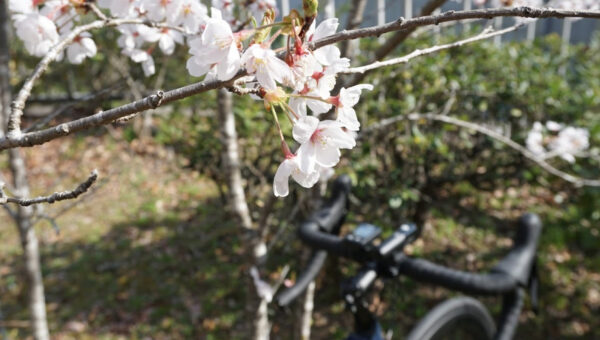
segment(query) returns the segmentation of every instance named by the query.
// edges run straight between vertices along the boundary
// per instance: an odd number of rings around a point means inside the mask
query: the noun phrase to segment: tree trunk
[[[33,207],[18,206],[14,219],[19,233],[23,251],[23,258],[28,289],[28,300],[33,337],[37,340],[46,340],[50,338],[47,324],[45,300],[38,241],[36,237],[32,222],[33,212]],[[0,0],[0,114],[3,126],[7,119],[10,111],[11,91],[9,81],[10,77],[9,62],[9,38],[10,22],[7,11],[7,4],[6,0]],[[27,172],[21,150],[12,148],[9,152],[9,163],[13,178],[14,194],[19,197],[29,197],[29,187],[27,179]],[[3,127],[0,131],[0,136],[4,134]]]
[[[244,190],[241,170],[235,119],[233,109],[232,94],[224,89],[220,89],[217,97],[218,105],[218,115],[220,126],[221,139],[224,148],[222,156],[223,166],[227,179],[229,201],[232,211],[247,233],[245,241],[251,253],[249,257],[252,261],[251,265],[259,265],[265,257],[267,248],[262,233],[252,222]],[[248,310],[252,312],[254,335],[254,340],[269,340],[270,326],[268,316],[268,302],[259,297],[253,282],[248,276],[249,281],[247,285],[249,290]]]
[[[228,183],[231,208],[234,213],[241,223],[243,228],[248,229],[253,229],[252,223],[243,187],[238,148],[237,135],[233,110],[232,99],[232,94],[224,89],[218,90],[218,113],[220,122],[221,134],[221,138],[224,148],[222,158],[224,170]]]
[[[30,317],[32,330],[34,339],[39,340],[48,340],[50,337],[47,322],[44,288],[41,267],[38,241],[32,223],[33,209],[30,205],[29,207],[18,207],[17,222],[23,253],[23,260],[25,267],[25,275],[28,286],[27,292],[28,296],[28,304],[30,311]],[[22,159],[20,154],[15,159],[11,154],[11,164],[14,160],[18,162]],[[21,150],[10,150],[17,153]]]
[[[310,338],[312,322],[312,315],[314,307],[314,302],[315,282],[313,281],[309,283],[309,284],[306,290],[303,307],[301,319],[301,328],[300,332],[302,340],[309,340]]]

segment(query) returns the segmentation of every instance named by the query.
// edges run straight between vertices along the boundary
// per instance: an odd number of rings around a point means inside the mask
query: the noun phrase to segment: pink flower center
[[[282,150],[286,159],[292,159],[297,156],[295,155],[290,151],[289,147],[285,141],[282,141],[281,144]]]
[[[314,74],[313,72],[312,78],[316,80],[317,82],[324,76],[324,72],[315,72]]]
[[[341,100],[340,102],[340,97],[338,94],[337,96],[333,96],[328,99],[328,102],[333,105],[337,107],[342,107]]]
[[[310,89],[307,84],[305,84],[303,89],[298,93],[301,95],[305,95],[310,92]]]
[[[316,129],[313,133],[310,138],[310,141],[313,143],[321,142],[322,143],[324,138],[323,137],[321,131],[322,133],[322,129]]]

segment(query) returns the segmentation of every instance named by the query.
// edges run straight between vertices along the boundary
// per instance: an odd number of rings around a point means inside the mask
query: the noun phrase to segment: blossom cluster
[[[362,90],[372,90],[372,85],[362,84],[348,88],[341,88],[334,96],[337,74],[350,66],[350,60],[341,56],[340,48],[331,45],[315,49],[311,48],[311,43],[335,33],[339,24],[338,19],[332,18],[316,24],[318,1],[304,0],[303,13],[293,10],[278,23],[274,19],[278,16],[274,0],[233,1],[229,0],[212,0],[210,10],[198,0],[98,0],[94,2],[109,19],[126,19],[116,28],[121,34],[117,41],[122,53],[141,65],[147,77],[155,72],[153,53],[158,50],[167,55],[172,54],[177,45],[188,44],[190,56],[185,66],[191,75],[209,80],[228,81],[243,71],[245,76],[236,82],[236,86],[245,86],[247,91],[257,95],[271,113],[281,139],[283,159],[274,177],[274,195],[285,196],[289,193],[288,181],[290,176],[303,187],[312,187],[318,180],[331,176],[332,168],[340,162],[341,149],[352,149],[356,144],[355,137],[360,127],[354,107],[358,103]],[[31,55],[43,56],[77,25],[83,22],[90,9],[88,0],[10,0],[9,4],[17,34]],[[78,63],[95,55],[97,48],[90,34],[82,33],[68,47],[66,51],[69,62]],[[282,112],[292,124],[292,134],[296,151],[292,153],[277,118]]]
[[[540,158],[545,159],[558,156],[570,163],[574,163],[576,157],[589,148],[589,133],[587,129],[568,126],[552,121],[548,121],[545,125],[539,122],[535,122],[526,139],[526,146],[533,154]]]
[[[224,13],[214,6],[202,34],[189,41],[191,58],[186,62],[189,73],[194,76],[206,75],[206,79],[229,80],[244,67],[249,76],[245,78],[248,88],[255,90],[264,101],[267,109],[272,111],[281,139],[284,160],[279,166],[274,179],[274,194],[281,197],[289,195],[289,176],[303,187],[309,188],[326,175],[340,161],[341,149],[351,149],[356,145],[355,136],[360,127],[354,107],[358,102],[362,90],[372,90],[372,85],[363,84],[347,88],[341,88],[337,96],[330,93],[335,88],[337,74],[350,66],[350,60],[342,57],[339,48],[332,45],[312,50],[308,47],[310,43],[335,33],[339,24],[336,18],[328,19],[316,25],[314,19],[308,28],[300,24],[299,15],[293,13],[283,20],[278,31],[271,34],[275,13],[268,10],[263,17],[262,27],[234,32]],[[298,147],[295,153],[291,152],[278,121],[277,109],[285,113],[293,126],[292,135]],[[285,56],[283,61],[271,46],[280,34],[289,34],[288,45],[282,48]],[[332,118],[320,120],[318,116],[332,111]],[[312,15],[305,13],[305,20]]]
[[[22,40],[27,51],[32,55],[40,57],[46,55],[53,46],[59,42],[62,37],[68,34],[79,20],[84,10],[84,1],[64,0],[9,0],[9,9],[12,13],[12,18],[16,31],[17,36]],[[81,64],[85,58],[95,56],[97,48],[89,33],[81,33],[66,50],[67,59],[74,64]],[[62,54],[57,57],[62,60]]]
[[[117,28],[121,34],[117,42],[123,53],[133,61],[141,64],[145,75],[149,76],[155,73],[154,52],[157,46],[164,55],[172,55],[176,46],[185,44],[185,37],[200,34],[207,20],[207,7],[199,0],[96,0],[98,7],[107,10],[112,18],[125,19],[139,19],[148,23],[161,24],[154,28],[144,24],[130,24],[122,25]],[[32,55],[40,57],[44,56],[78,24],[83,22],[89,10],[88,4],[96,1],[76,0],[9,0],[9,6],[17,35],[24,43],[26,50]],[[97,46],[89,33],[85,32],[75,38],[74,42],[67,47],[66,52],[68,61],[74,64],[81,64],[85,58],[93,57],[97,52]],[[249,18],[253,15],[262,17],[262,12],[275,6],[275,0],[255,0],[246,9],[245,16]],[[232,25],[240,22],[234,18],[233,5],[231,1],[223,0],[212,0],[213,6],[221,9]],[[57,59],[62,59],[62,53]]]

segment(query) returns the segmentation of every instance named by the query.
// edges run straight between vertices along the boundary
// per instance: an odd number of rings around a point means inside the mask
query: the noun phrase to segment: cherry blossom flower
[[[532,129],[528,134],[526,140],[526,145],[527,149],[537,156],[543,156],[546,152],[546,151],[543,145],[543,125],[539,122],[535,122]]]
[[[313,73],[308,79],[306,83],[308,88],[316,90],[316,92],[321,93],[321,95],[325,97],[329,97],[329,93],[335,87],[337,75],[339,72],[349,67],[350,66],[349,59],[345,58],[341,58],[336,61],[334,61],[331,65],[323,67],[321,71]]]
[[[54,22],[57,27],[59,28],[59,32],[63,34],[70,32],[73,26],[73,20],[78,17],[77,13],[75,9],[69,0],[50,0],[44,2],[44,5],[40,11],[40,14],[44,15]]]
[[[143,25],[125,24],[127,25],[122,25],[117,28],[121,33],[121,36],[117,40],[117,45],[125,50],[131,50],[140,47],[145,41],[146,34],[142,33],[147,27]]]
[[[87,32],[83,32],[73,40],[73,43],[68,46],[66,52],[68,60],[73,64],[81,64],[85,58],[90,58],[96,55],[97,49],[95,42],[91,39],[91,35]]]
[[[183,0],[180,7],[178,7],[178,10],[173,12],[171,19],[171,23],[176,26],[182,26],[189,32],[195,33],[199,31],[201,26],[205,23],[208,18],[207,13],[208,12],[206,6],[205,6],[197,0]]]
[[[124,17],[122,18],[133,16],[135,13],[135,9],[140,6],[139,0],[98,0],[98,4],[100,7],[109,9],[112,15],[118,17]]]
[[[152,76],[155,72],[155,65],[154,60],[152,56],[148,51],[139,49],[134,49],[132,50],[124,50],[123,53],[129,56],[133,61],[137,63],[141,63],[145,76]]]
[[[558,134],[558,136],[549,143],[549,148],[555,153],[556,153],[567,162],[571,163],[575,163],[575,155],[585,150],[589,147],[589,133],[587,129],[568,126],[561,130]]]
[[[294,78],[294,85],[290,87],[294,87],[297,91],[301,91],[304,89],[306,80],[310,77],[317,72],[322,72],[323,68],[312,54],[308,53],[303,53],[301,50],[292,55],[292,59],[288,64],[290,65]]]
[[[43,2],[42,0],[9,0],[8,7],[9,5],[9,10],[16,13],[25,14],[30,13],[36,11],[39,4]]]
[[[289,193],[289,177],[291,176],[297,183],[306,188],[310,188],[314,186],[319,179],[319,171],[315,170],[311,172],[303,172],[300,168],[299,157],[291,153],[288,148],[286,155],[286,159],[279,165],[274,178],[273,190],[276,197],[286,197]]]
[[[163,21],[167,17],[167,13],[175,13],[178,11],[178,7],[182,4],[180,0],[146,0],[142,3],[144,4],[144,8],[147,12],[145,13],[150,20],[158,22]]]
[[[356,145],[356,141],[342,129],[342,125],[338,122],[329,120],[319,121],[316,117],[308,116],[304,116],[296,121],[293,128],[293,136],[295,140],[301,144],[297,152],[300,160],[300,170],[305,173],[311,173],[317,169],[317,166],[328,167],[333,167],[338,163],[341,155],[340,148],[351,149]]]
[[[217,9],[221,14],[222,15],[222,19],[226,21],[227,22],[232,24],[236,22],[236,19],[234,15],[234,4],[233,0],[212,0],[211,5],[212,7]],[[212,8],[211,11],[212,13]]]
[[[289,66],[283,61],[277,57],[274,51],[259,44],[252,44],[245,52],[241,59],[241,63],[244,64],[250,74],[256,74],[256,77],[260,85],[267,89],[274,89],[276,86],[276,82],[282,83],[286,82],[291,83],[293,76]]]
[[[194,76],[201,76],[205,74],[212,68],[216,66],[217,72],[217,78],[220,80],[227,80],[234,76],[240,67],[240,55],[237,47],[237,43],[229,24],[222,19],[220,10],[213,8],[211,10],[212,17],[207,20],[206,27],[200,38],[196,38],[189,41],[191,57],[187,63],[187,68],[190,74]]]
[[[560,131],[564,126],[561,124],[554,121],[547,121],[546,123],[546,127],[549,131],[556,132]]]
[[[326,102],[325,99],[322,100],[310,98],[310,97],[319,98],[325,97],[320,93],[314,90],[310,91],[307,87],[306,90],[298,93],[289,100],[289,105],[292,110],[297,114],[301,116],[307,116],[307,105],[309,109],[310,108],[314,115],[317,115],[329,111],[332,105]]]
[[[332,18],[322,21],[315,29],[315,23],[314,21],[307,33],[307,41],[310,42],[315,41],[335,33],[339,24],[338,19],[336,18]],[[321,64],[326,66],[341,58],[340,57],[341,53],[338,47],[334,45],[327,45],[312,52],[314,56]]]
[[[41,57],[47,54],[52,46],[58,42],[59,36],[55,24],[48,18],[36,12],[32,12],[25,14],[17,14],[12,17],[15,19],[16,34],[24,43],[25,47],[30,54],[39,57]]]
[[[183,44],[183,35],[179,32],[175,30],[167,28],[162,28],[159,32],[159,36],[158,43],[159,41],[159,46],[162,52],[167,55],[171,55],[174,51],[176,43]]]
[[[342,126],[350,130],[355,131],[359,130],[360,126],[360,123],[357,118],[356,113],[353,107],[358,103],[360,96],[362,90],[372,90],[373,86],[369,84],[360,84],[349,88],[342,88],[338,96],[332,97],[330,99],[331,103],[336,106],[337,120]]]

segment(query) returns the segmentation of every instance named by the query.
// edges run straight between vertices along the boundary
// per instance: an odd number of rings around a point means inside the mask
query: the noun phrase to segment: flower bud
[[[267,25],[272,24],[275,20],[276,13],[275,13],[274,9],[270,8],[266,10],[263,16],[262,23],[262,25]]]
[[[295,33],[294,32],[295,29],[298,34],[300,29],[303,25],[303,19],[300,14],[296,9],[292,9],[289,14],[282,19],[282,21],[285,25],[282,28],[282,34],[286,35]]]
[[[288,97],[287,93],[280,87],[278,87],[272,90],[264,89],[264,93],[263,97],[266,110],[270,110],[272,104],[273,105],[277,105],[284,104]]]
[[[303,8],[305,17],[314,17],[317,15],[318,9],[318,0],[303,0]]]
[[[271,27],[267,27],[258,31],[255,35],[254,40],[255,43],[261,43],[266,40],[269,35],[271,31]],[[262,19],[261,26],[269,25],[273,23],[275,19],[275,11],[272,9],[268,9],[264,14]]]

